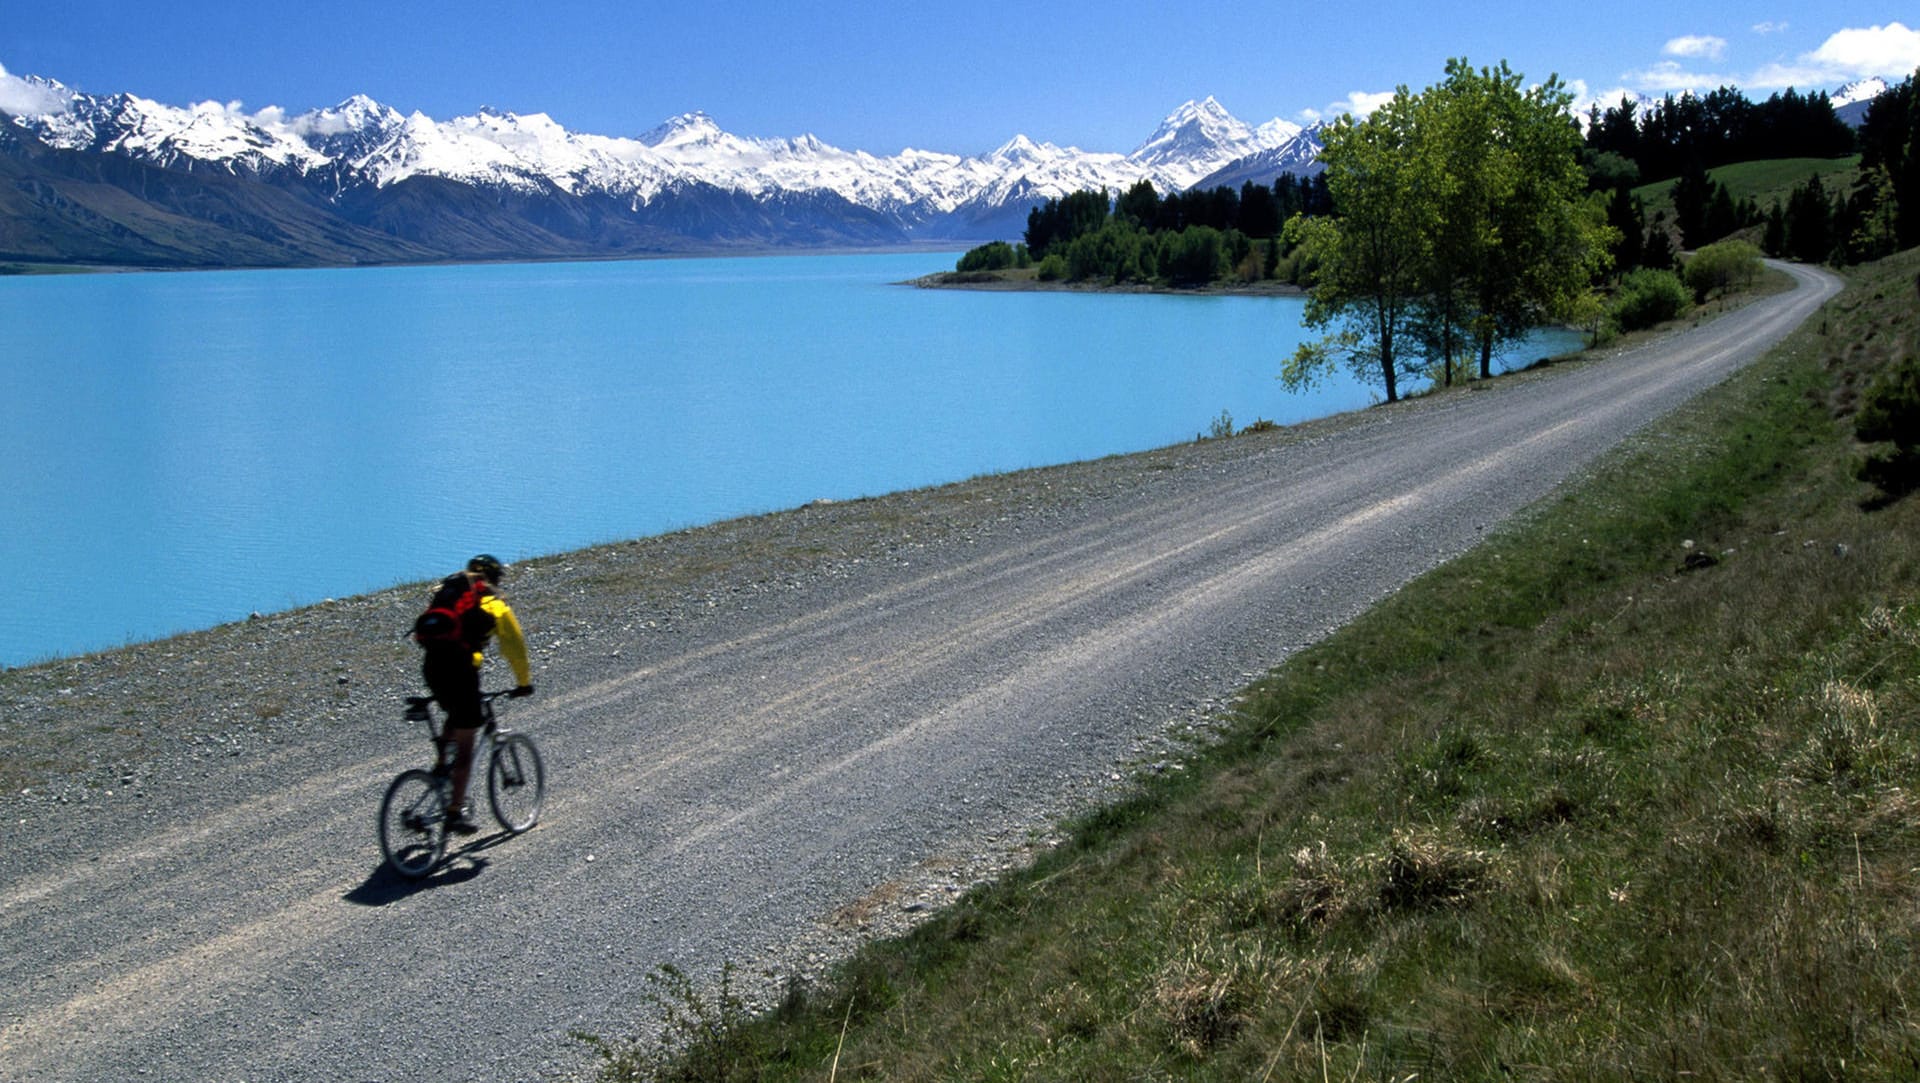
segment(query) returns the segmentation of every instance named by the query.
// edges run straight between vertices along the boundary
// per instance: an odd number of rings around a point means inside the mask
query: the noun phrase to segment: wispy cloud
[[[56,89],[13,76],[0,65],[0,111],[18,115],[33,115],[64,112],[71,108],[71,101]]]
[[[1709,73],[1692,70],[1675,61],[1663,61],[1643,70],[1626,73],[1623,77],[1629,86],[1643,93],[1657,94],[1683,91],[1708,89],[1737,84],[1738,80],[1723,74]]]
[[[1736,86],[1748,91],[1768,91],[1793,87],[1805,90],[1837,88],[1840,84],[1875,76],[1898,80],[1920,69],[1920,33],[1897,21],[1881,26],[1842,29],[1829,36],[1817,49],[1792,58],[1773,60],[1744,75],[1721,71],[1696,69],[1691,62],[1722,60],[1729,44],[1725,39],[1706,35],[1689,35],[1668,40],[1661,52],[1669,58],[1622,76],[1629,88],[1646,95],[1710,90],[1722,86]],[[1785,22],[1763,22],[1752,27],[1756,34],[1773,34],[1787,29]]]
[[[1723,55],[1728,44],[1726,39],[1714,36],[1700,35],[1687,35],[1668,40],[1663,49],[1663,55],[1686,58],[1703,58],[1717,60]]]

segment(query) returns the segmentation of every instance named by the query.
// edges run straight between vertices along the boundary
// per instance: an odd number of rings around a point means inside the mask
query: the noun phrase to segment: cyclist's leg
[[[450,723],[445,735],[455,748],[450,773],[452,792],[448,813],[449,823],[462,820],[470,778],[478,729],[474,727],[454,728]]]
[[[423,662],[423,678],[448,716],[442,738],[453,746],[454,753],[450,773],[453,791],[448,811],[449,823],[461,819],[470,777],[477,731],[481,723],[480,671],[473,665],[471,652],[460,649],[430,650]]]

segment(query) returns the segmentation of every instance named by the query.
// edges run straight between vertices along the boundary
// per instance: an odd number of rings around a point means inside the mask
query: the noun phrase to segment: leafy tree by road
[[[1333,334],[1296,352],[1281,375],[1290,388],[1309,384],[1342,360],[1383,387],[1388,402],[1397,399],[1411,346],[1420,346],[1439,367],[1439,379],[1451,383],[1462,342],[1476,346],[1481,377],[1489,376],[1494,350],[1551,318],[1573,312],[1606,260],[1613,232],[1606,224],[1604,197],[1588,191],[1580,134],[1569,110],[1573,95],[1555,78],[1527,90],[1507,64],[1476,70],[1463,58],[1448,62],[1446,81],[1416,96],[1402,86],[1390,102],[1363,122],[1345,117],[1325,132],[1322,156],[1333,212],[1331,219],[1299,224],[1292,233],[1318,265],[1306,317],[1310,326],[1338,328]]]
[[[1396,401],[1404,362],[1399,349],[1424,283],[1436,219],[1436,194],[1428,189],[1434,177],[1416,158],[1418,99],[1403,86],[1390,101],[1362,123],[1347,114],[1324,132],[1322,158],[1335,217],[1309,220],[1300,234],[1301,245],[1318,265],[1304,319],[1312,327],[1338,326],[1339,331],[1317,343],[1303,344],[1283,370],[1281,380],[1291,389],[1310,385],[1332,366],[1345,362],[1361,379],[1378,380],[1389,402]]]

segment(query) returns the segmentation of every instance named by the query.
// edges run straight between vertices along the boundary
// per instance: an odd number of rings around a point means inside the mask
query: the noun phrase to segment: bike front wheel
[[[490,761],[488,776],[489,800],[496,819],[509,833],[518,834],[529,830],[538,819],[544,798],[544,768],[536,744],[527,735],[515,733],[507,736],[495,745]]]
[[[440,862],[445,846],[447,809],[442,780],[426,770],[412,769],[402,773],[393,780],[382,802],[378,829],[380,845],[388,864],[400,875],[410,878],[424,876]]]

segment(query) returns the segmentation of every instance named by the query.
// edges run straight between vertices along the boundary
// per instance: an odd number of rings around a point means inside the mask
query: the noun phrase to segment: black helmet
[[[494,556],[487,554],[479,554],[468,560],[466,571],[478,573],[492,585],[498,585],[506,570],[506,566]]]

